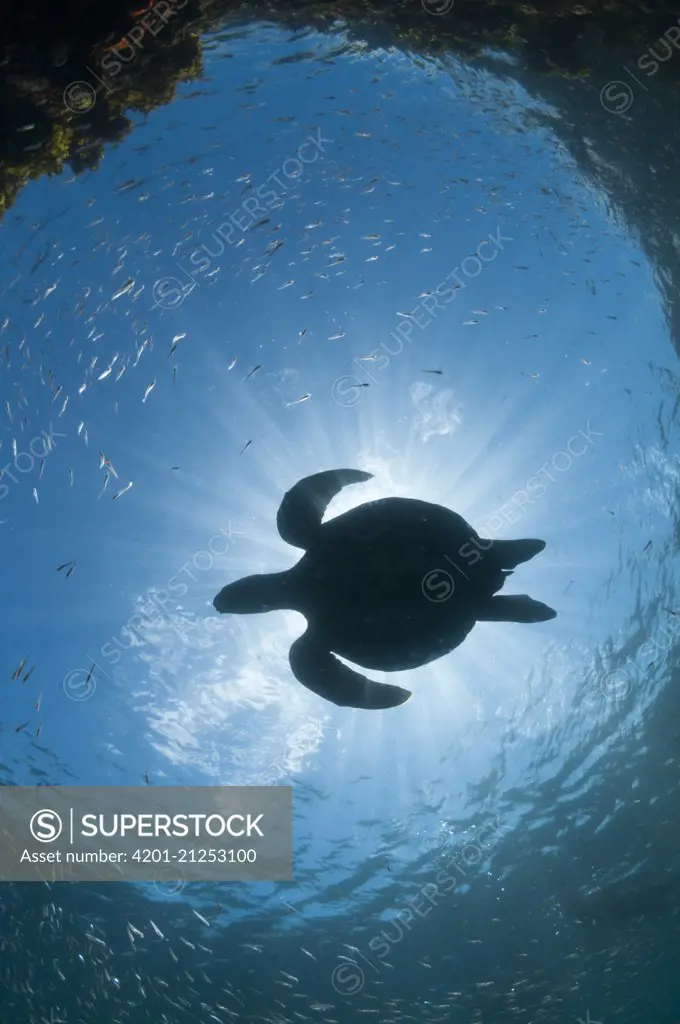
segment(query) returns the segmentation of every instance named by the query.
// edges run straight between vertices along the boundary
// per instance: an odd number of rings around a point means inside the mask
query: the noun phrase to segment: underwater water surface
[[[203,77],[180,85],[174,101],[142,116],[95,170],[28,183],[2,221],[0,527],[4,579],[0,779],[4,785],[281,785],[293,787],[293,882],[189,885],[172,894],[151,885],[3,884],[0,891],[1,1020],[11,1022],[356,1021],[361,1013],[377,1021],[675,1022],[680,1014],[675,965],[680,877],[674,832],[678,802],[678,348],[662,237],[677,251],[678,237],[662,212],[678,205],[668,167],[678,140],[665,113],[641,99],[625,119],[601,106],[599,86],[541,81],[495,53],[468,64],[350,43],[343,30],[298,33],[257,22],[205,37]],[[276,513],[284,492],[303,476],[340,466],[367,470],[374,479],[342,490],[327,516],[390,494],[440,503],[462,514],[486,538],[542,537],[547,549],[517,570],[504,592],[525,593],[556,608],[557,619],[538,624],[480,623],[451,656],[388,678],[414,691],[407,705],[382,713],[335,707],[297,684],[287,654],[306,624],[294,610],[236,618],[216,615],[212,599],[225,584],[250,573],[284,571],[301,555],[277,535]],[[640,197],[638,165],[654,164],[629,125],[638,117],[657,144],[656,193]],[[574,139],[579,115],[591,133]]]

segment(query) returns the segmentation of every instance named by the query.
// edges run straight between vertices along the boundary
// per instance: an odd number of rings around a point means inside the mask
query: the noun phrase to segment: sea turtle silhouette
[[[334,654],[365,668],[387,672],[414,669],[446,655],[462,643],[477,621],[533,623],[555,618],[555,610],[526,596],[495,596],[513,569],[545,548],[544,540],[483,540],[461,516],[444,507],[418,500],[392,497],[366,503],[323,523],[322,518],[330,501],[344,486],[370,480],[373,474],[348,468],[321,472],[303,479],[285,494],[276,519],[281,538],[306,552],[299,562],[288,571],[246,577],[224,587],[212,602],[219,613],[250,614],[285,609],[297,610],[307,618],[307,630],[290,648],[290,665],[295,678],[314,693],[338,705],[373,710],[395,707],[409,699],[411,692],[399,686],[372,681],[344,664]]]

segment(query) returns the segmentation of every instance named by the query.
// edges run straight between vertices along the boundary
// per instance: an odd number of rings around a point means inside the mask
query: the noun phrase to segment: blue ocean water
[[[141,116],[95,171],[30,182],[3,221],[0,531],[5,575],[1,779],[4,785],[280,785],[293,787],[293,882],[190,884],[172,893],[154,884],[3,884],[0,890],[0,1019],[15,1022],[349,1021],[604,1022],[674,1024],[680,1007],[673,965],[680,884],[673,829],[678,797],[678,573],[677,347],[667,254],[678,242],[662,212],[678,205],[659,156],[656,193],[631,198],[653,156],[633,144],[644,133],[667,155],[675,126],[660,84],[621,114],[601,102],[600,82],[545,82],[494,53],[468,64],[353,44],[344,32],[296,32],[258,23],[205,37],[203,79],[179,85],[174,102]],[[288,569],[300,555],[276,533],[276,513],[284,492],[305,475],[345,465],[375,474],[334,499],[328,515],[392,494],[453,507],[487,537],[544,537],[546,552],[519,568],[511,587],[555,607],[557,619],[533,625],[480,623],[455,653],[413,672],[389,675],[415,694],[403,708],[374,713],[336,707],[301,687],[290,674],[287,650],[306,625],[297,612],[220,619],[211,606],[218,589],[247,573]]]

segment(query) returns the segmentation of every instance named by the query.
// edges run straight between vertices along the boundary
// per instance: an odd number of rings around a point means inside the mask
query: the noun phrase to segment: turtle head
[[[213,605],[220,614],[255,614],[295,607],[289,583],[289,572],[283,572],[272,574],[262,574],[245,577],[224,587],[214,599]]]

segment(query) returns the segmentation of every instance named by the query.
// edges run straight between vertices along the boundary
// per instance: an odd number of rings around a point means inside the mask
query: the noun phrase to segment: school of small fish
[[[393,138],[382,136],[397,97],[387,81],[388,50],[377,59],[370,108],[322,79],[344,56],[362,70],[369,64],[366,46],[337,35],[331,46],[284,55],[278,64],[308,62],[319,124],[332,140],[354,138],[362,153],[355,165],[340,147],[306,171],[220,256],[176,310],[153,307],[153,281],[210,245],[227,212],[251,205],[272,168],[259,167],[254,150],[234,148],[227,117],[195,127],[206,140],[199,149],[145,173],[153,143],[127,149],[112,196],[99,196],[96,174],[54,182],[50,211],[34,222],[23,211],[6,214],[26,232],[26,253],[19,253],[1,293],[14,301],[0,328],[0,464],[32,458],[31,471],[16,483],[0,468],[0,485],[8,488],[6,536],[23,520],[48,529],[58,503],[90,502],[99,544],[116,558],[116,525],[153,498],[153,485],[136,471],[163,408],[180,417],[193,363],[211,345],[211,386],[233,421],[215,426],[216,446],[226,445],[245,475],[257,464],[266,430],[240,413],[239,399],[259,401],[270,386],[289,424],[310,423],[319,399],[319,370],[312,374],[312,352],[342,373],[344,365],[377,363],[375,322],[387,337],[400,319],[416,325],[436,291],[434,262],[443,251],[453,267],[456,218],[473,218],[481,243],[526,191],[536,189],[535,215],[523,225],[541,267],[548,245],[569,283],[593,297],[608,286],[573,257],[576,239],[597,248],[599,228],[585,220],[585,200],[563,196],[556,182],[522,181],[509,156],[486,162],[481,127],[453,137],[449,124],[435,134],[433,147],[450,153],[450,173],[438,183],[439,216],[419,231],[416,182],[396,175]],[[257,895],[269,931],[233,887],[200,883],[171,898],[132,886],[45,884],[18,893],[13,885],[0,892],[0,1019],[24,1024],[231,1024],[340,1024],[364,1020],[393,1024],[483,1020],[503,1021],[545,1021],[579,1019],[561,996],[521,977],[502,991],[485,974],[468,984],[463,958],[441,956],[450,976],[429,1002],[431,963],[409,932],[386,958],[369,960],[371,932],[353,937],[334,923],[338,893],[297,908],[283,884]],[[545,292],[527,309],[521,290],[532,268],[507,254],[516,291],[475,300],[481,308],[468,308],[462,286],[444,321],[451,349],[429,346],[428,335],[415,328],[411,373],[455,381],[461,347],[481,346],[492,331],[507,332],[509,346],[551,337]],[[6,760],[34,785],[71,778],[71,769],[46,746],[56,703],[53,665],[22,640],[2,685],[25,694],[22,715],[0,725],[0,740],[16,742]],[[262,99],[270,40],[240,86],[237,113],[247,119],[261,110],[293,146],[304,133],[297,119]],[[69,541],[41,568],[64,602],[87,603],[88,559]],[[565,360],[587,383],[607,371],[587,342],[602,328],[585,314],[583,330],[565,346]],[[73,244],[61,225],[75,180],[88,209],[87,246]],[[172,438],[163,450],[162,477],[181,494],[194,468]],[[540,394],[547,374],[537,345],[520,376],[522,393]],[[159,194],[176,233],[160,242],[143,213]],[[234,27],[217,33],[213,60],[229,63],[248,32]],[[439,912],[455,918],[466,949],[480,942],[462,898]],[[253,338],[242,339],[229,323],[229,303],[246,300],[253,311]],[[412,290],[391,294],[392,268],[406,253],[412,265]],[[135,751],[125,748],[140,785],[168,782]],[[205,339],[201,316],[215,295],[223,302],[216,337]],[[413,999],[390,995],[387,982],[398,973],[409,980]],[[601,950],[603,976],[610,970],[625,934]],[[130,420],[138,433],[134,451],[117,435],[116,424]],[[86,711],[74,707],[66,726],[79,743]],[[569,229],[558,239],[548,225],[555,210],[568,217]],[[461,176],[454,143],[465,152],[479,178]],[[355,879],[370,914],[371,867]],[[218,187],[214,163],[228,154],[230,178]],[[83,688],[91,687],[100,666],[90,657],[83,671]],[[199,108],[200,91],[178,97],[176,109]],[[134,209],[135,228],[120,232],[118,211]],[[521,121],[527,151],[558,144],[534,139]],[[362,978],[359,996],[331,978]],[[417,894],[392,891],[395,908]],[[431,131],[414,112],[415,136]],[[517,938],[517,962],[533,939]],[[92,258],[106,274],[86,276]],[[508,123],[515,130],[513,102],[507,97]],[[426,88],[414,67],[409,73],[420,91]],[[201,412],[202,395],[193,395],[193,408]],[[607,292],[614,309],[621,291]],[[387,315],[374,315],[383,297]],[[367,405],[380,389],[364,391]]]

